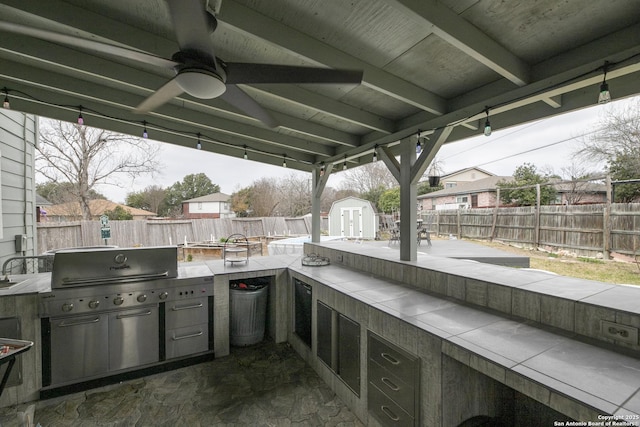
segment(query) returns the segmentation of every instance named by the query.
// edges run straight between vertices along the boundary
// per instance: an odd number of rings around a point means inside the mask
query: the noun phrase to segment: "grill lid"
[[[62,250],[55,253],[52,274],[51,289],[60,289],[69,287],[90,286],[177,277],[177,246],[159,246],[155,247],[133,248],[91,248]]]

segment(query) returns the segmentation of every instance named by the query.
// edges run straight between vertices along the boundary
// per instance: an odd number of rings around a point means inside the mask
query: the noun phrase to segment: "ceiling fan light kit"
[[[190,68],[181,70],[175,78],[176,82],[184,92],[194,97],[201,99],[212,99],[221,96],[226,90],[226,85],[218,75],[208,70],[200,68]]]

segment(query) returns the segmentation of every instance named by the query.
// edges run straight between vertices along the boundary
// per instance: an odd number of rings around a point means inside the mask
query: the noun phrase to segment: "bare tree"
[[[277,184],[274,179],[262,178],[260,180],[254,181],[250,189],[249,204],[251,212],[251,216],[258,217],[271,216],[281,214],[278,210],[281,201],[278,195]]]
[[[148,173],[153,174],[160,165],[156,160],[160,147],[145,140],[111,132],[61,121],[44,120],[40,121],[40,136],[36,161],[36,171],[51,182],[67,182],[72,184],[70,191],[81,207],[83,218],[90,219],[89,201],[91,192],[97,184],[107,184],[121,186],[117,180],[118,176],[126,175],[132,178]]]
[[[593,183],[589,180],[594,179],[601,178],[602,173],[598,173],[591,171],[582,164],[574,161],[569,165],[561,168],[561,172],[563,180],[564,196],[566,203],[572,205],[577,204],[584,200],[587,195],[593,190]]]
[[[340,189],[347,190],[354,190],[361,194],[375,191],[381,188],[388,189],[398,185],[394,177],[383,162],[373,162],[350,169],[340,173],[344,175],[344,179],[340,184]]]
[[[581,141],[581,147],[575,154],[576,158],[596,162],[605,163],[608,171],[614,180],[628,180],[637,179],[640,169],[640,98],[630,103],[624,103],[606,110],[595,131],[591,133]],[[636,184],[616,187],[616,200],[626,202],[640,198],[640,186]]]
[[[622,154],[640,152],[640,99],[632,103],[605,110],[594,131],[582,139],[580,148],[574,154],[579,158],[597,162],[608,162]],[[640,158],[636,157],[636,169],[640,169]]]
[[[277,185],[280,198],[279,210],[282,215],[293,217],[305,215],[311,211],[311,175],[307,174],[303,176],[292,172],[288,176],[281,178]]]

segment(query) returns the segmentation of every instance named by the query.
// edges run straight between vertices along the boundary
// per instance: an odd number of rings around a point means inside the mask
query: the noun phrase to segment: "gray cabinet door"
[[[312,320],[311,318],[312,304],[312,286],[296,279],[294,279],[294,314],[295,318],[294,333],[310,348],[312,344],[311,339]]]
[[[334,348],[332,336],[333,328],[333,310],[329,307],[318,300],[317,307],[317,349],[316,353],[319,359],[323,361],[327,366],[333,369],[333,354]]]
[[[354,392],[358,395],[360,394],[360,325],[356,322],[339,313],[338,318],[338,366],[337,373]]]
[[[51,381],[54,385],[107,373],[109,366],[108,339],[108,314],[102,314],[51,319]]]
[[[159,361],[159,318],[157,305],[135,309],[115,312],[109,314],[109,367],[111,371],[140,366]]]

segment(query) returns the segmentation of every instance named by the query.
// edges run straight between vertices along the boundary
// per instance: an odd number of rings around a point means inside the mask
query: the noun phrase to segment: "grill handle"
[[[123,276],[112,278],[107,278],[101,277],[82,279],[63,279],[62,287],[71,286],[77,286],[101,284],[124,283],[139,281],[160,279],[169,277],[169,271],[159,273]]]
[[[202,308],[204,304],[200,303],[199,304],[187,306],[180,307],[174,306],[172,307],[172,311],[179,311],[183,310],[192,309]]]
[[[58,324],[59,327],[69,327],[78,325],[96,323],[100,320],[97,316],[97,318],[89,320],[78,321],[76,322],[66,323],[66,321],[63,321]]]
[[[152,314],[153,313],[149,310],[147,310],[147,311],[139,313],[125,314],[120,314],[116,316],[116,319],[122,319],[126,318],[135,317],[148,316]]]
[[[203,333],[201,330],[200,332],[192,334],[182,336],[176,337],[178,336],[173,336],[172,339],[174,341],[191,338],[198,337],[203,335]]]

